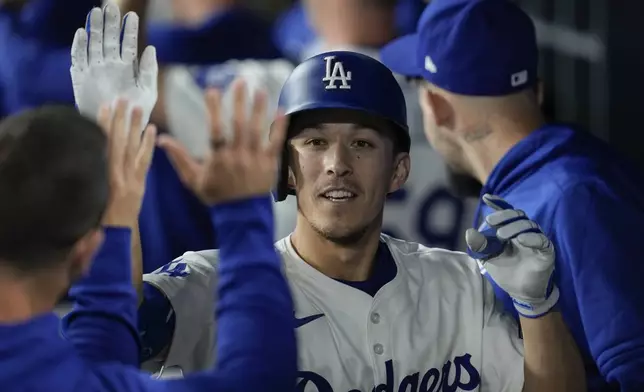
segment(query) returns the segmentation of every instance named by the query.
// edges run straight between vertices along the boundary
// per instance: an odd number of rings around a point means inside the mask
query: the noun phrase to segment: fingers
[[[80,71],[85,71],[88,67],[88,39],[87,32],[83,29],[78,29],[75,34],[72,45],[71,54],[71,59],[72,67]]]
[[[135,160],[136,164],[137,176],[144,178],[147,174],[152,161],[152,159],[156,142],[157,130],[154,125],[148,125],[144,131]]]
[[[246,106],[247,100],[247,90],[246,83],[241,79],[237,79],[232,83],[233,101],[233,121],[232,119],[233,133],[232,148],[235,149],[246,145],[247,140],[250,136],[248,135]]]
[[[540,231],[539,226],[535,222],[525,219],[513,222],[506,225],[499,227],[496,232],[497,236],[500,240],[508,240],[513,239],[519,235],[523,233],[533,232],[534,233],[539,233]]]
[[[120,58],[120,41],[121,19],[119,7],[111,1],[103,9],[104,16],[103,45],[103,56],[106,61],[118,61]]]
[[[250,149],[255,150],[261,146],[264,133],[264,129],[267,109],[267,97],[265,91],[259,90],[254,95],[253,103],[250,122],[250,133],[248,136],[248,144]]]
[[[287,135],[288,125],[288,119],[284,114],[279,114],[275,119],[272,125],[271,129],[268,149],[268,153],[273,157],[280,157],[284,146]]]
[[[206,103],[209,116],[210,126],[210,138],[211,142],[218,142],[223,140],[224,138],[222,130],[221,113],[221,93],[216,89],[208,89],[206,93]]]
[[[141,134],[139,130],[143,129],[142,119],[143,113],[141,108],[137,107],[131,111],[131,118],[129,126],[127,130],[128,137],[127,144],[127,149],[125,158],[126,162],[125,161],[126,168],[131,167],[136,167],[136,157],[138,153],[141,142]]]
[[[180,179],[188,188],[192,188],[195,184],[199,176],[202,169],[201,165],[194,160],[186,149],[177,141],[171,137],[166,135],[161,135],[158,139],[157,145],[165,150]]]
[[[156,49],[152,46],[147,46],[144,50],[141,56],[141,59],[139,67],[139,73],[138,79],[142,86],[144,86],[153,91],[157,91],[158,73],[158,65],[156,55]]]
[[[529,232],[527,233],[522,233],[516,237],[516,241],[523,246],[544,252],[554,252],[554,247],[549,239],[542,233]],[[546,263],[549,265],[551,263]]]
[[[497,196],[488,194],[484,194],[482,198],[484,203],[495,210],[498,211],[506,209],[514,209],[514,207],[503,199]]]
[[[103,11],[99,8],[93,8],[90,12],[87,19],[86,30],[89,34],[88,55],[88,63],[91,65],[97,65],[103,63]]]
[[[490,229],[480,232],[471,228],[466,231],[466,242],[470,251],[468,251],[471,257],[483,261],[500,254],[505,250],[506,242],[502,241],[497,237],[494,229]]]
[[[502,210],[494,212],[487,216],[486,216],[485,220],[488,225],[492,227],[497,227],[519,220],[524,219],[528,219],[523,211],[519,210],[510,209],[506,210]]]
[[[105,104],[100,107],[98,116],[97,121],[100,126],[108,137],[108,142],[112,126],[112,111],[109,104]]]
[[[466,232],[466,242],[468,247],[475,252],[482,252],[485,248],[487,244],[487,240],[483,234],[472,228],[469,228]]]
[[[127,124],[128,114],[128,102],[125,100],[118,100],[114,109],[112,122],[110,130],[110,150],[108,154],[110,160],[110,164],[117,172],[121,173],[125,167],[124,163],[129,135],[129,124]]]
[[[133,12],[129,12],[124,16],[121,31],[121,51],[120,55],[122,60],[127,63],[134,63],[136,60],[138,52],[138,43],[139,21],[138,15]]]

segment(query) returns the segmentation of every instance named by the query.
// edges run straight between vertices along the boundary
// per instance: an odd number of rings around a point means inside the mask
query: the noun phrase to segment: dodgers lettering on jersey
[[[301,392],[346,392],[495,391],[521,391],[523,384],[523,346],[518,336],[516,323],[497,307],[492,288],[480,274],[475,262],[462,253],[430,248],[382,235],[382,240],[387,247],[397,267],[396,276],[373,296],[324,275],[303,261],[294,250],[288,237],[275,243],[281,255],[295,304],[296,331],[299,344],[299,375],[296,391]],[[186,264],[187,276],[172,276],[168,271],[177,271],[177,266],[144,275],[144,281],[152,283],[167,296],[176,312],[177,324],[166,365],[181,366],[186,372],[202,369],[213,360],[209,355],[215,342],[213,335],[215,326],[212,315],[203,309],[214,309],[211,280],[216,280],[217,251],[187,252],[179,262]]]
[[[395,384],[394,366],[392,360],[385,361],[386,382],[374,387],[370,392],[423,392],[454,391],[472,391],[480,386],[480,376],[476,368],[471,364],[471,354],[465,354],[445,363],[442,367],[429,369],[426,373],[416,372],[403,378],[399,385]],[[300,371],[298,375],[298,381],[294,392],[303,392],[308,391],[307,386],[313,385],[318,392],[335,392],[327,380],[314,372]],[[356,389],[347,392],[364,392]]]

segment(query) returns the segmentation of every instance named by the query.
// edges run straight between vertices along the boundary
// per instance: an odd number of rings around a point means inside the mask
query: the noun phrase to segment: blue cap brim
[[[382,63],[386,65],[389,69],[395,73],[411,77],[422,77],[422,71],[417,62],[418,38],[418,34],[410,34],[394,40],[381,49],[380,54],[380,59]]]

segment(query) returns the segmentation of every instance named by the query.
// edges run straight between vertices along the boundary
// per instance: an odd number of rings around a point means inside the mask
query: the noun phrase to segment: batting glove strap
[[[515,308],[522,317],[531,318],[538,318],[543,316],[550,312],[557,304],[560,296],[559,290],[557,286],[553,285],[549,296],[543,300],[538,302],[521,300],[513,297],[512,298]]]

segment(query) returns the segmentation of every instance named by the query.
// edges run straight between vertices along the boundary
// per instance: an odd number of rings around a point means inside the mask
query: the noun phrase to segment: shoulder
[[[206,249],[208,250],[192,251],[186,252],[181,256],[169,263],[169,264],[183,263],[188,265],[191,267],[199,266],[211,268],[216,271],[219,264],[219,249]],[[274,243],[277,252],[283,255],[286,251],[286,243],[288,236]]]
[[[433,276],[448,276],[458,279],[465,277],[471,279],[480,280],[480,272],[475,260],[469,257],[466,253],[437,248],[433,248],[417,243],[394,238],[383,234],[382,238],[388,246],[395,260],[411,272],[416,272]]]

